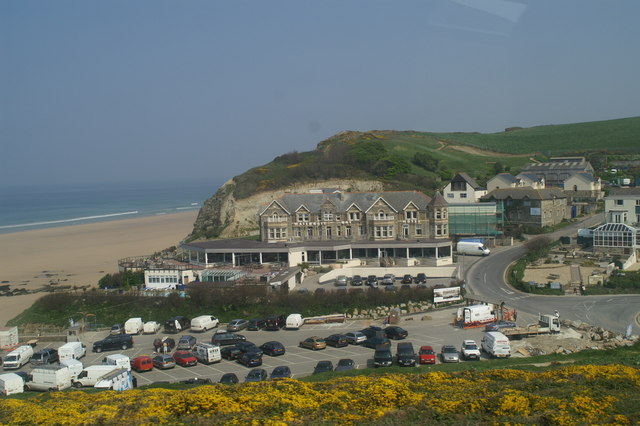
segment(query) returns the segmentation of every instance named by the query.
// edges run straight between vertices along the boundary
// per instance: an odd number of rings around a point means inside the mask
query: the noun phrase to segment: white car
[[[464,340],[462,344],[461,351],[462,357],[466,360],[480,360],[480,351],[478,346],[474,340]]]

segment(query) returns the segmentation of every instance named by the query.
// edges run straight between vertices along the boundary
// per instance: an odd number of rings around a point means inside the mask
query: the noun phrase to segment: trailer
[[[504,335],[512,339],[518,339],[526,337],[548,334],[560,333],[560,322],[557,315],[539,314],[539,319],[537,324],[532,324],[522,327],[505,328],[500,330]]]
[[[456,318],[455,325],[462,328],[471,328],[484,326],[496,322],[498,317],[495,306],[491,304],[477,304],[464,307],[458,308]]]

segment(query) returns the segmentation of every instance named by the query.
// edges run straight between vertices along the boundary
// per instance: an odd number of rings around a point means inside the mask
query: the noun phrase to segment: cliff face
[[[384,187],[381,182],[373,180],[325,180],[309,182],[296,182],[287,188],[271,191],[260,192],[247,198],[237,200],[233,194],[236,183],[233,179],[228,181],[220,187],[214,196],[206,200],[198,215],[193,232],[187,237],[188,241],[198,240],[232,238],[259,235],[258,213],[263,209],[273,200],[279,198],[286,193],[305,193],[313,189],[326,188],[338,188],[346,191],[359,192],[368,192],[383,191]]]

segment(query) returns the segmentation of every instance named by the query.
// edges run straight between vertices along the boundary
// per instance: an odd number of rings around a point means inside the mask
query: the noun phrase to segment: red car
[[[421,346],[419,350],[419,360],[420,364],[435,364],[436,362],[436,354],[432,347],[430,346]]]
[[[197,365],[197,360],[193,353],[189,351],[183,350],[179,350],[174,353],[173,357],[176,363],[177,364],[184,367],[194,366]]]
[[[139,356],[131,360],[131,368],[139,373],[147,371],[153,370],[153,359],[148,356]]]

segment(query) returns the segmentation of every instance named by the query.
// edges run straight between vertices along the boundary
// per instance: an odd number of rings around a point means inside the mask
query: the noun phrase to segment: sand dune
[[[22,288],[35,289],[54,281],[59,281],[60,285],[70,285],[74,286],[95,285],[99,279],[107,273],[118,272],[117,260],[126,257],[151,254],[176,244],[183,238],[190,233],[197,215],[197,210],[175,214],[70,226],[6,234],[0,234],[0,282],[13,288]],[[43,293],[20,296],[0,297],[0,326],[4,324],[32,304]]]

